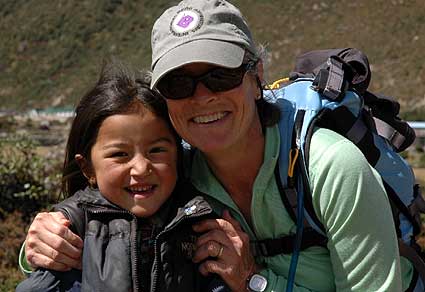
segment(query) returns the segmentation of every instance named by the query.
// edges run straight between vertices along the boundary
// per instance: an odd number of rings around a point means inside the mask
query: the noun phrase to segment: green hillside
[[[164,9],[177,1],[151,0],[132,1],[128,0],[0,0],[0,109],[24,109],[32,107],[73,106],[84,91],[95,80],[103,59],[114,55],[137,68],[146,68],[150,63],[150,30],[155,19]],[[268,80],[272,80],[285,75],[291,70],[295,55],[313,49],[350,46],[359,48],[367,53],[372,65],[372,90],[399,98],[403,104],[403,115],[410,119],[424,119],[425,112],[425,0],[375,0],[341,1],[325,0],[319,1],[257,0],[231,1],[239,6],[248,19],[258,43],[267,43],[270,51]]]

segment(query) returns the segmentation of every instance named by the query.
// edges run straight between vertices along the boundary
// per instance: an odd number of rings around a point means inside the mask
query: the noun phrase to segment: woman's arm
[[[337,291],[402,291],[402,280],[400,274],[400,261],[397,242],[397,238],[390,205],[379,175],[368,163],[363,155],[355,145],[340,136],[325,129],[321,129],[313,135],[311,143],[310,169],[313,203],[317,216],[326,228],[328,240],[328,246]]]
[[[82,240],[68,228],[70,221],[60,212],[52,212],[48,213],[44,212],[37,215],[29,228],[25,243],[25,253],[27,262],[33,267],[41,267],[58,271],[66,271],[72,268],[81,269],[81,256],[83,244]]]

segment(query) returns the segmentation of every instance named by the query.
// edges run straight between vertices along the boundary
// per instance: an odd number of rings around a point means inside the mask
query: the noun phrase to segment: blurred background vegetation
[[[67,0],[0,0],[0,92],[0,109],[39,107],[73,105],[96,76],[103,58],[113,55],[137,67],[149,68],[150,63],[150,31],[154,21],[165,8],[178,1],[160,0],[81,0],[77,1]],[[233,0],[235,4],[242,10],[252,28],[257,42],[267,44],[270,52],[268,80],[273,80],[288,74],[294,64],[294,57],[298,54],[315,49],[342,47],[355,47],[364,51],[369,57],[372,67],[372,90],[395,97],[403,103],[402,115],[411,121],[425,117],[425,64],[424,60],[425,42],[425,2],[421,0],[342,0],[338,1],[326,0],[293,1],[285,0]]]
[[[82,94],[96,79],[103,60],[113,56],[137,68],[148,68],[150,64],[150,31],[154,21],[165,8],[179,1],[153,0],[13,0],[0,0],[0,111],[23,111],[36,108],[67,108],[72,109]],[[345,47],[355,47],[362,50],[369,56],[372,72],[371,91],[395,97],[401,104],[401,117],[410,120],[425,120],[425,1],[421,0],[321,0],[290,1],[286,0],[231,0],[245,15],[252,29],[257,42],[268,46],[269,52],[267,81],[272,81],[289,73],[293,67],[295,55],[314,49]],[[29,120],[17,121],[10,117],[0,117],[0,191],[0,291],[13,291],[16,284],[22,277],[16,269],[18,247],[24,239],[26,229],[36,211],[47,208],[57,200],[60,181],[59,175],[68,123],[41,125]],[[413,164],[423,168],[425,164],[423,149],[416,149]],[[49,131],[50,137],[54,128],[57,141],[47,148],[42,137]],[[405,157],[412,158],[411,153],[404,153]],[[419,179],[425,180],[425,174],[420,174]]]
[[[59,199],[60,178],[60,169],[64,154],[62,149],[64,145],[59,145],[51,147],[50,151],[42,153],[42,148],[37,141],[29,138],[25,135],[11,134],[0,140],[0,260],[0,291],[13,291],[17,283],[24,278],[17,268],[17,263],[19,248],[25,237],[27,228],[36,212],[45,210]]]

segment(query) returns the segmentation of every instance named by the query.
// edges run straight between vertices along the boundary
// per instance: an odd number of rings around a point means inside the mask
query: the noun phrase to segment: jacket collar
[[[82,207],[89,207],[90,209],[103,210],[107,210],[126,211],[130,214],[135,218],[139,218],[129,211],[111,202],[105,198],[97,188],[87,187],[83,190],[78,191],[75,195],[77,198],[77,204]],[[160,208],[160,210],[152,216],[148,218],[155,226],[163,226],[166,221],[169,208],[170,205],[169,200]]]
[[[172,228],[176,225],[183,220],[194,220],[198,218],[206,219],[206,217],[217,218],[214,215],[212,207],[209,204],[202,196],[197,196],[184,205],[184,206],[177,209],[177,213],[173,220],[165,227],[165,230],[168,230]]]

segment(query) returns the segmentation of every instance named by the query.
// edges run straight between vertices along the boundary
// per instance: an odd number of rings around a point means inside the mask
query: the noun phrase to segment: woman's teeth
[[[200,116],[193,118],[194,122],[197,123],[209,123],[220,119],[224,117],[227,114],[224,112],[219,112],[221,113],[217,113],[209,115]]]

